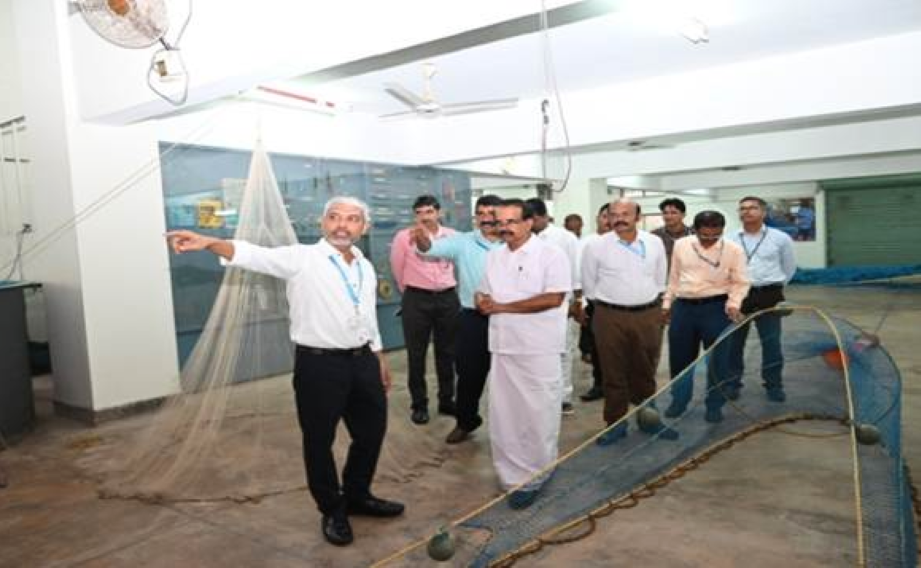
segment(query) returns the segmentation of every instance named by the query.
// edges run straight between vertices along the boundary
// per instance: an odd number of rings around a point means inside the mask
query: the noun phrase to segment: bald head
[[[628,198],[621,198],[611,202],[609,210],[612,211],[619,206],[621,206],[621,209],[626,208],[625,210],[629,211],[633,213],[636,218],[641,214],[641,209],[640,205],[636,202]]]

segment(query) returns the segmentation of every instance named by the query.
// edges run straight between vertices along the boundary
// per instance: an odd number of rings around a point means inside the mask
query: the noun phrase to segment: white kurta
[[[490,350],[492,355],[489,402],[490,438],[494,465],[502,486],[508,489],[527,481],[557,459],[560,423],[561,387],[561,354],[565,347],[567,305],[531,314],[497,314],[490,317]],[[571,289],[571,269],[568,259],[560,249],[533,237],[515,252],[505,247],[490,252],[480,291],[490,294],[496,302],[506,303],[528,299],[544,293],[565,293]]]

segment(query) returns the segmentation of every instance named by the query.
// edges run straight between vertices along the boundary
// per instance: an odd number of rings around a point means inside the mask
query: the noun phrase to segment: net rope
[[[597,520],[620,509],[633,507],[672,481],[696,469],[718,453],[759,432],[771,430],[784,435],[816,440],[846,437],[853,490],[854,563],[858,566],[914,566],[917,553],[915,521],[903,514],[905,507],[917,509],[917,499],[911,497],[908,480],[901,475],[905,467],[901,459],[899,423],[900,382],[893,361],[871,336],[811,305],[786,305],[750,315],[740,326],[773,311],[783,315],[789,329],[784,334],[788,367],[802,366],[805,372],[820,372],[832,377],[840,392],[809,391],[813,408],[792,412],[803,397],[787,401],[784,414],[765,413],[759,405],[730,400],[725,409],[735,415],[737,430],[700,447],[680,446],[664,458],[667,468],[643,454],[669,443],[651,439],[628,450],[612,461],[636,460],[648,468],[636,475],[641,481],[627,487],[605,488],[615,495],[584,495],[592,491],[573,488],[583,483],[573,462],[589,462],[598,436],[631,420],[653,400],[662,399],[677,382],[691,377],[734,332],[725,334],[682,373],[661,387],[649,401],[631,410],[620,421],[583,441],[535,476],[556,475],[532,509],[547,501],[538,511],[510,509],[505,502],[517,486],[446,524],[442,530],[485,529],[491,532],[485,542],[474,549],[469,565],[507,566],[549,544],[562,544],[585,538],[594,532]],[[418,553],[436,535],[427,535],[380,560],[373,566],[384,566],[400,560],[419,561]],[[817,433],[795,430],[789,426],[806,421],[829,421],[842,426],[838,431]],[[883,442],[876,446],[858,444],[858,427],[870,424],[882,430]],[[605,464],[593,471],[590,463],[583,468],[593,475],[610,479],[603,469],[616,467]],[[691,426],[686,416],[666,425],[681,430]],[[796,390],[796,381],[785,379],[785,387]],[[867,501],[874,505],[873,514],[868,515],[865,508]],[[895,532],[903,541],[883,536]],[[883,381],[867,372],[872,368]],[[844,363],[835,369],[835,357]],[[712,388],[723,389],[721,382]],[[806,386],[819,382],[818,377]]]

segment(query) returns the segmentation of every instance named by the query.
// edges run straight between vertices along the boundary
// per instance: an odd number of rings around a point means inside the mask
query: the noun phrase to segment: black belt
[[[750,290],[753,291],[762,291],[779,289],[783,289],[784,284],[780,283],[775,283],[759,286],[752,286]]]
[[[643,311],[661,306],[661,299],[657,298],[656,300],[645,304],[627,306],[608,303],[597,299],[593,300],[593,303],[609,309],[620,311],[633,312]]]
[[[686,304],[697,305],[707,304],[715,302],[724,301],[728,299],[728,294],[723,294],[721,295],[712,296],[700,298],[678,298],[677,301],[681,302]]]
[[[431,290],[419,288],[411,286],[406,286],[405,289],[407,291],[411,291],[415,293],[421,293],[431,295],[437,295],[449,293],[453,293],[457,287],[452,287],[441,290]]]
[[[322,348],[299,345],[295,346],[298,353],[305,353],[313,355],[338,356],[347,356],[356,357],[366,355],[370,355],[372,351],[369,343],[355,348]]]

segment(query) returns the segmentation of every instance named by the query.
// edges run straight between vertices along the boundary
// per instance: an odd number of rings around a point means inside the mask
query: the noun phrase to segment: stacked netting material
[[[814,442],[846,444],[854,471],[843,472],[842,479],[853,480],[853,550],[844,555],[860,566],[883,567],[916,566],[917,544],[910,489],[901,452],[900,427],[901,378],[895,364],[875,336],[811,307],[785,306],[772,312],[783,314],[784,387],[787,401],[781,403],[769,400],[761,386],[761,353],[757,336],[752,332],[745,351],[744,387],[740,397],[726,402],[723,422],[711,423],[704,421],[707,366],[733,338],[732,331],[644,405],[633,409],[623,420],[629,422],[629,435],[612,446],[599,446],[591,438],[554,464],[552,477],[533,506],[519,511],[509,507],[507,494],[448,524],[431,539],[421,540],[382,562],[425,562],[426,544],[451,539],[455,547],[454,565],[507,566],[548,544],[569,543],[591,534],[595,524],[618,509],[632,507],[672,481],[700,467],[710,457],[738,443],[757,443],[758,432],[770,431],[817,438]],[[679,433],[678,440],[667,440],[640,432],[635,424],[647,405],[665,409],[670,401],[669,386],[677,381],[694,381],[695,396],[685,413],[673,419],[661,417],[664,425]],[[726,384],[718,382],[711,388],[725,390]],[[821,433],[809,427],[824,423]]]

